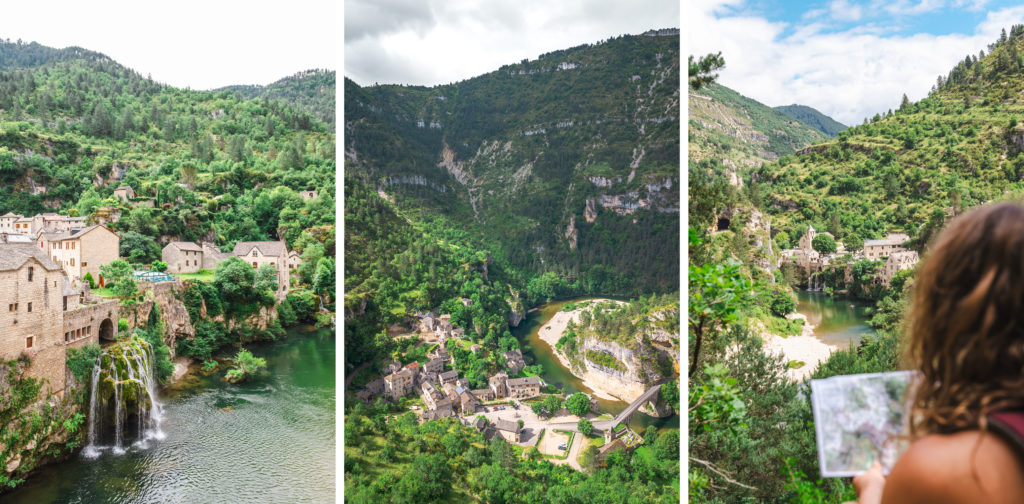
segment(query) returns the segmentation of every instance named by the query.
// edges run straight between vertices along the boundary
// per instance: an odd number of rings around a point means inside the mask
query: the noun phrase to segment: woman
[[[908,328],[908,359],[923,376],[913,398],[911,429],[912,444],[885,478],[878,465],[853,479],[861,503],[1024,503],[1024,207],[1006,203],[976,209],[954,220],[936,239],[916,277]]]

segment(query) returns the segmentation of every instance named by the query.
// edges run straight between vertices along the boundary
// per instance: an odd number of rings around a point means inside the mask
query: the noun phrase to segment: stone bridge
[[[655,384],[627,406],[628,407],[610,420],[600,420],[592,422],[595,433],[600,432],[605,433],[606,437],[613,437],[613,430],[615,426],[621,424],[628,424],[633,415],[647,402],[654,404],[658,399],[658,393],[664,380]],[[552,430],[557,429],[578,432],[578,423],[558,423],[556,424],[550,424],[546,427]]]

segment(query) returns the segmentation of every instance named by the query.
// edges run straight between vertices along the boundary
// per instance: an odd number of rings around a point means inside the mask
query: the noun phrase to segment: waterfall
[[[97,403],[96,399],[100,373],[101,359],[98,358],[93,368],[90,389],[90,402],[88,418],[89,420],[88,443],[82,453],[89,458],[94,458],[100,454],[96,446],[96,433],[98,420]]]
[[[151,345],[141,338],[134,337],[130,340],[110,347],[101,355],[93,369],[90,398],[88,445],[82,454],[90,459],[98,456],[103,449],[110,449],[113,454],[126,453],[124,420],[132,411],[124,412],[123,399],[134,402],[137,423],[136,440],[129,446],[139,449],[147,449],[151,439],[161,440],[166,437],[161,428],[163,417],[163,406],[158,400],[155,370],[155,354]],[[108,379],[114,402],[114,446],[100,446],[103,417],[109,410],[105,402],[111,398],[110,389],[105,389]],[[124,363],[123,378],[117,363]]]

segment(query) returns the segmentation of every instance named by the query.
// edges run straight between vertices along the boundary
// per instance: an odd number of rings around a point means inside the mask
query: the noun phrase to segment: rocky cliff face
[[[185,288],[183,282],[179,281],[155,284],[144,284],[140,287],[145,293],[146,301],[135,308],[135,314],[129,321],[130,325],[138,327],[145,326],[154,305],[157,307],[160,318],[165,328],[165,334],[164,339],[171,351],[173,357],[177,345],[175,341],[179,339],[188,339],[194,337],[195,331],[191,318],[181,299]]]

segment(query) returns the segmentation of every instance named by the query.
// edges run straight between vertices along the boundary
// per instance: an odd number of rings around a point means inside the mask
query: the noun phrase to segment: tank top
[[[1018,456],[1024,459],[1024,409],[1010,409],[989,413],[987,416],[988,423],[991,430],[1001,435],[1005,440],[1009,442]]]

